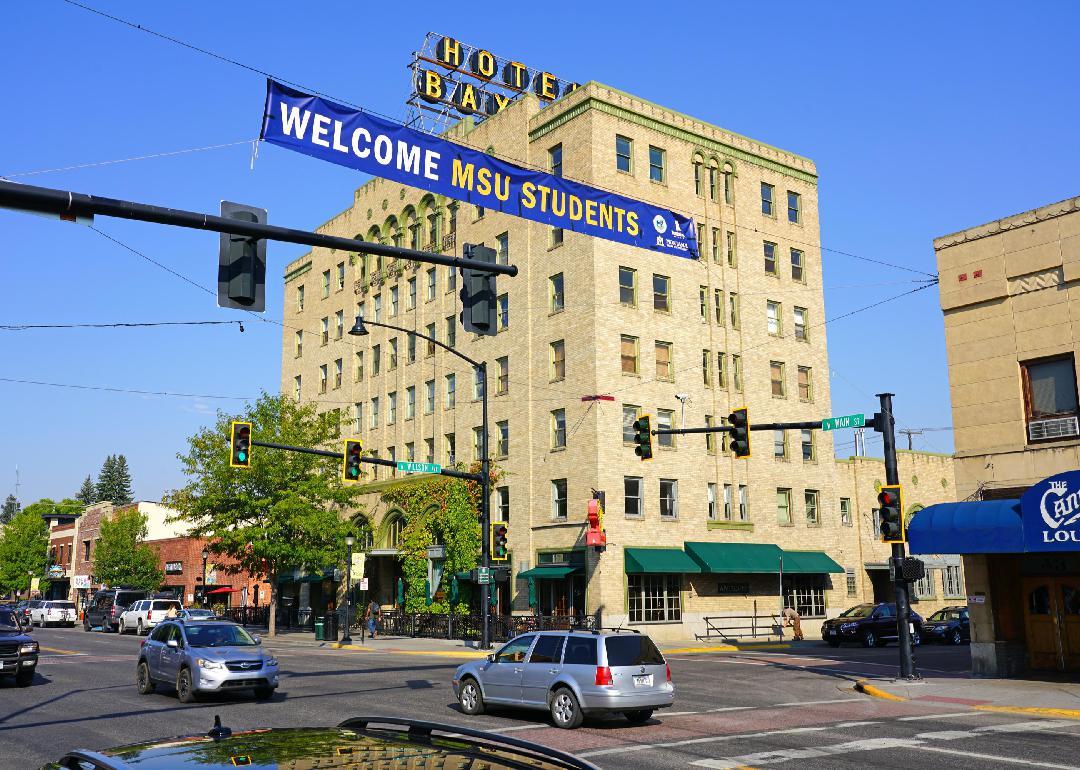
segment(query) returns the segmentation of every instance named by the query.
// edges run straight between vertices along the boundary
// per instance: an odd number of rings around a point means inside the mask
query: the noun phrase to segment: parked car
[[[36,625],[43,627],[54,625],[66,625],[70,627],[75,627],[77,615],[74,602],[65,600],[44,600],[38,606],[30,608],[30,625]]]
[[[217,617],[213,611],[208,609],[190,608],[185,608],[178,611],[177,618],[182,620],[213,619]]]
[[[24,626],[29,626],[31,623],[31,611],[42,604],[42,600],[38,599],[34,599],[32,600],[25,600],[17,605],[20,620]]]
[[[158,622],[167,618],[170,610],[173,610],[175,617],[183,608],[181,602],[174,599],[145,599],[132,603],[120,616],[118,627],[118,632],[122,634],[134,632],[141,637],[149,632]]]
[[[0,677],[14,676],[16,685],[23,687],[28,686],[32,683],[38,660],[39,647],[29,634],[30,629],[24,626],[18,614],[8,607],[0,607]]]
[[[82,750],[72,751],[40,770],[119,767],[233,770],[238,766],[257,764],[262,767],[296,766],[333,768],[354,767],[482,767],[500,770],[529,767],[538,770],[597,770],[594,764],[561,751],[514,737],[461,727],[395,717],[363,717],[345,720],[334,728],[300,728],[247,730],[234,733],[216,718],[214,726],[207,734],[179,737],[92,752]]]
[[[844,642],[859,642],[865,647],[884,646],[887,642],[898,638],[896,607],[894,603],[869,604],[857,605],[846,610],[837,617],[825,621],[822,626],[822,637],[831,647],[837,647]],[[923,620],[919,614],[911,610],[911,621],[914,627],[912,641],[915,646],[921,644]]]
[[[567,729],[578,728],[586,715],[620,712],[633,724],[645,723],[656,709],[670,707],[675,699],[670,668],[649,636],[633,632],[582,632],[552,631],[526,634],[512,639],[485,660],[466,663],[456,670],[452,682],[455,695],[463,712],[470,715],[481,714],[488,705],[507,705],[549,711],[556,726]]]
[[[970,624],[968,608],[964,606],[951,606],[940,609],[929,616],[923,623],[923,639],[928,642],[940,642],[959,645],[966,641],[970,642]]]
[[[29,602],[28,600],[21,600],[14,604],[13,610],[22,622],[28,623],[28,618],[26,609]]]
[[[89,631],[99,626],[103,630],[118,630],[120,618],[124,611],[133,603],[147,598],[147,593],[141,590],[118,588],[100,590],[94,593],[88,602],[84,613],[83,626],[85,631]]]
[[[191,621],[169,620],[158,624],[140,647],[136,674],[137,688],[140,694],[150,694],[159,683],[174,686],[180,701],[184,703],[194,702],[201,693],[250,688],[258,699],[270,698],[279,684],[278,662],[272,654],[260,649],[261,641],[233,622],[218,620],[199,620]]]

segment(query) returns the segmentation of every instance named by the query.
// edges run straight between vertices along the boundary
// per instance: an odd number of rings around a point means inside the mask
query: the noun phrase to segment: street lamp
[[[345,625],[344,634],[341,640],[341,644],[351,644],[352,640],[350,633],[350,623],[351,593],[352,589],[351,576],[352,550],[355,543],[355,537],[351,535],[345,536],[345,542],[348,548],[348,558],[346,572],[345,615]]]
[[[490,463],[488,447],[489,428],[488,411],[488,388],[486,363],[477,361],[434,338],[404,327],[367,320],[358,315],[353,328],[348,333],[354,336],[365,336],[369,334],[366,326],[374,326],[403,332],[425,340],[462,359],[474,367],[482,389],[481,485],[481,528],[482,532],[481,555],[481,564],[487,574],[490,575],[491,562],[490,545]],[[481,649],[490,649],[490,583],[481,583],[482,624],[481,633]]]
[[[27,570],[28,580],[28,585],[27,598],[30,599],[32,595],[32,579],[34,572],[31,568]]]
[[[204,547],[201,553],[202,563],[202,579],[203,593],[202,598],[204,607],[208,605],[207,580],[207,563],[209,554],[208,549]]]

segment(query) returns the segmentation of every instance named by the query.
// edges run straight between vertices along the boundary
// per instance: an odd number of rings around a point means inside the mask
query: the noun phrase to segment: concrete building
[[[355,315],[429,334],[488,364],[493,455],[503,475],[492,501],[494,519],[509,521],[513,579],[499,589],[499,611],[578,616],[602,610],[605,625],[651,623],[654,636],[702,633],[706,617],[777,611],[780,556],[785,556],[785,592],[809,617],[823,617],[874,595],[864,563],[881,564],[888,552],[859,533],[868,495],[854,479],[854,467],[836,465],[831,432],[753,433],[753,458],[734,459],[721,436],[657,437],[654,461],[643,463],[634,455],[631,424],[645,412],[661,427],[719,425],[735,407],[748,406],[752,422],[815,420],[832,414],[823,299],[816,168],[811,161],[595,82],[546,107],[529,94],[478,126],[464,120],[447,138],[521,164],[693,215],[699,227],[700,260],[670,257],[500,214],[376,178],[357,189],[350,207],[320,227],[321,232],[459,255],[462,243],[485,243],[521,270],[516,278],[499,278],[499,333],[491,338],[466,335],[459,326],[458,280],[451,269],[316,248],[285,268],[282,392],[341,412],[345,435],[363,436],[366,451],[384,458],[453,464],[479,458],[480,399],[473,372],[458,359],[410,335],[370,326],[371,336],[349,337]],[[376,596],[387,605],[394,602],[401,517],[377,497],[386,484],[411,483],[382,468],[371,478],[366,506],[378,529],[366,570]],[[606,492],[608,546],[602,554],[583,545],[586,510],[594,489]],[[844,573],[854,570],[854,592]]]
[[[943,508],[941,520],[926,518],[928,541],[954,540],[963,547],[972,622],[974,671],[983,675],[1011,675],[1029,668],[1080,670],[1080,526],[1068,516],[1068,491],[1079,484],[1074,475],[1080,465],[1080,413],[1077,396],[1078,327],[1072,312],[1080,306],[1080,198],[1073,198],[935,239],[948,357],[955,443],[958,500],[973,501],[964,507]],[[1061,497],[1063,508],[1047,510],[1043,502]],[[1041,494],[1046,479],[1046,493],[1034,500],[1024,497],[1029,490]]]

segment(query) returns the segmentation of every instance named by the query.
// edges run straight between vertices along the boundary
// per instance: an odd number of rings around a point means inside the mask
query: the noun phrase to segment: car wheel
[[[16,686],[23,687],[30,686],[34,678],[34,669],[23,669],[16,674],[15,679]]]
[[[121,619],[118,626],[118,633],[121,635],[126,635],[127,631],[126,623]]]
[[[963,642],[961,631],[955,628],[950,638],[950,643],[953,645],[959,645]]]
[[[136,676],[137,690],[142,695],[150,694],[155,690],[155,686],[149,672],[148,665],[144,660],[138,664]]]
[[[864,632],[862,639],[862,645],[866,648],[877,646],[878,642],[876,635],[871,629]]]
[[[91,631],[91,627],[89,624],[88,620],[84,619],[83,624],[83,628],[84,632],[89,632]]]
[[[566,688],[559,688],[553,695],[550,706],[550,713],[556,726],[563,729],[573,729],[579,727],[583,720],[583,715],[578,702],[572,691]]]
[[[137,636],[141,636],[145,635],[146,631],[142,620],[140,619],[137,625]]]
[[[254,688],[254,697],[258,700],[268,700],[274,696],[274,688],[268,686],[266,687],[258,687]]]
[[[179,672],[176,683],[177,696],[179,701],[186,704],[196,702],[197,698],[197,694],[192,686],[191,673],[189,669],[185,668]]]
[[[462,682],[459,694],[459,704],[463,713],[471,716],[482,714],[485,708],[481,689],[475,679],[467,678]]]
[[[640,710],[627,711],[623,712],[624,717],[632,724],[637,725],[647,722],[652,716],[654,712],[652,709],[644,709]]]

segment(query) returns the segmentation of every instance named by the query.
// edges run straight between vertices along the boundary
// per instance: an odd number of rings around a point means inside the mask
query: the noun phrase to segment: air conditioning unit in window
[[[1076,416],[1032,421],[1028,424],[1029,440],[1033,441],[1064,438],[1080,436],[1080,425]]]

